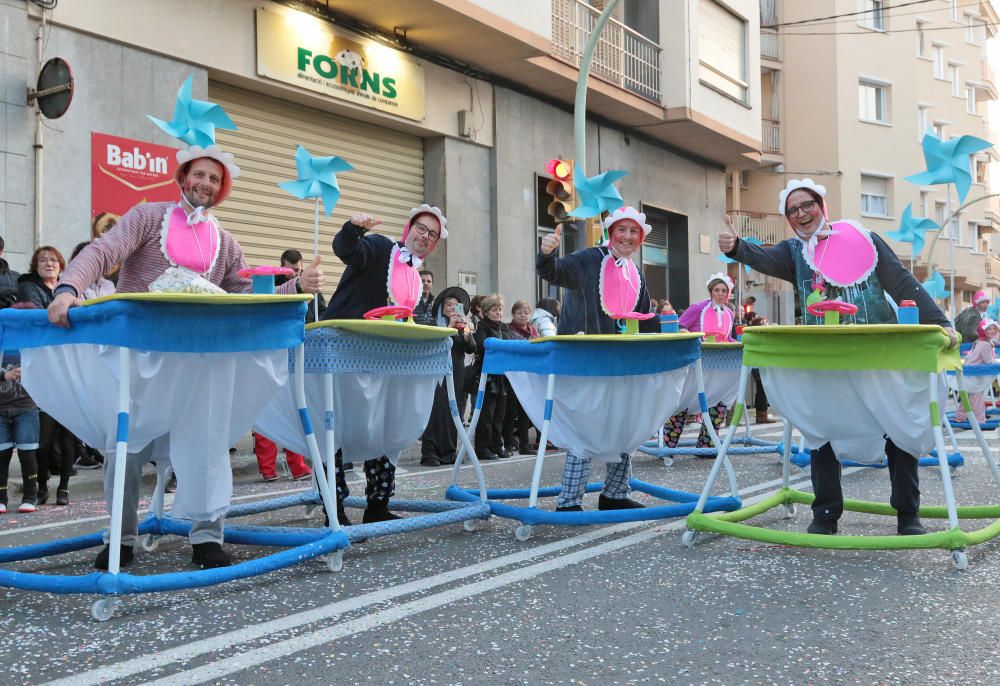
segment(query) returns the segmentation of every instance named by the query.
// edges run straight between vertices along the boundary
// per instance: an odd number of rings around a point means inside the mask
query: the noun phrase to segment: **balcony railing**
[[[760,47],[761,57],[774,60],[780,60],[780,53],[778,36],[778,32],[773,29],[760,29]]]
[[[786,220],[782,215],[769,213],[755,212],[738,210],[726,213],[732,218],[734,226],[741,237],[758,239],[764,244],[773,245],[788,237]]]
[[[661,50],[659,45],[612,17],[604,28],[595,50],[591,69],[592,73],[657,103],[661,102]],[[579,67],[587,40],[601,11],[580,0],[553,0],[552,44],[555,55],[562,58]]]
[[[780,122],[774,120],[762,119],[762,145],[764,153],[782,153],[781,142]]]
[[[1000,258],[992,255],[987,256],[985,264],[985,271],[987,275],[997,280],[1000,280]]]

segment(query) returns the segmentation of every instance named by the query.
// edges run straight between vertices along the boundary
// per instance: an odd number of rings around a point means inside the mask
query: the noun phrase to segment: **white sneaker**
[[[37,509],[35,503],[26,501],[20,504],[17,510],[20,513],[29,513],[36,512]]]
[[[5,503],[0,503],[0,514],[6,514],[7,512],[7,504]]]

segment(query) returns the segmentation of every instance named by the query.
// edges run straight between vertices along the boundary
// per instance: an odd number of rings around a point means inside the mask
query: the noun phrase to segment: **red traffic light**
[[[558,159],[551,159],[546,166],[546,172],[558,179],[564,181],[571,178],[573,171],[571,162]]]

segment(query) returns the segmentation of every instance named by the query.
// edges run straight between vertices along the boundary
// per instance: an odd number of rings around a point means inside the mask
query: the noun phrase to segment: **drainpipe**
[[[43,244],[43,151],[44,147],[42,113],[36,101],[35,106],[35,139],[34,143],[35,157],[34,219],[34,245],[36,249]],[[45,12],[43,11],[36,37],[36,67],[39,71],[42,65],[45,22]]]

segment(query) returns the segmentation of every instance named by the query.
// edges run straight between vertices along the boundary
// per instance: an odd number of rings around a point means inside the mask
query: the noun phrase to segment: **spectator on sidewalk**
[[[421,283],[421,295],[413,309],[413,319],[415,323],[424,325],[433,326],[436,324],[433,308],[435,302],[435,298],[431,291],[433,287],[434,276],[432,272],[425,269],[419,271]]]

